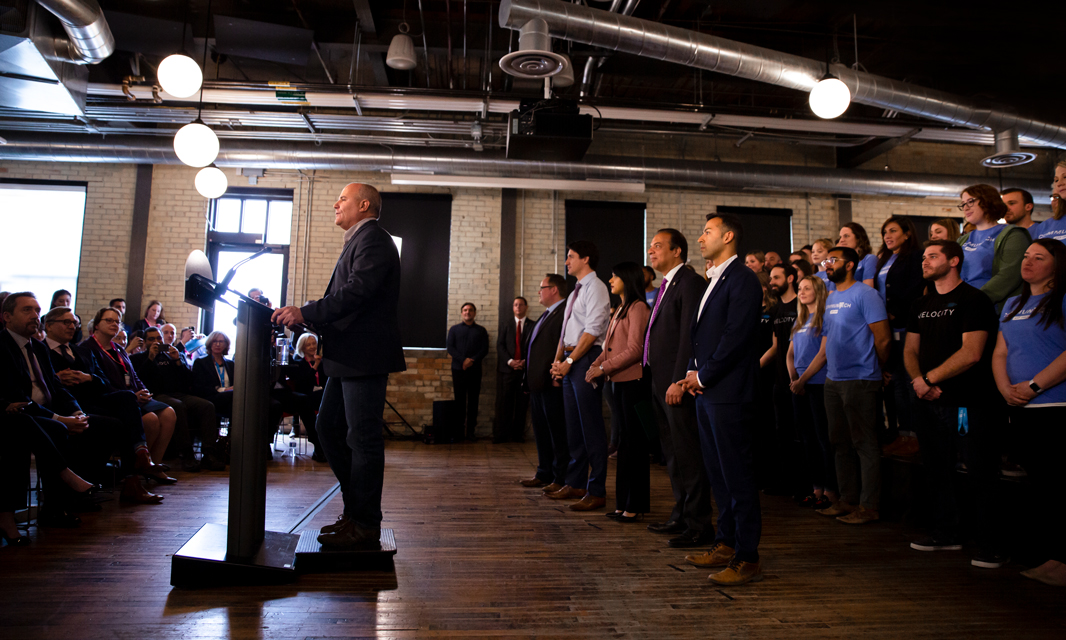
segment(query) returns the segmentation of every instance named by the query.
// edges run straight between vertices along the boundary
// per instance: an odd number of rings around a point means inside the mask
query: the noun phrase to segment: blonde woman
[[[1029,230],[1032,240],[1047,238],[1054,239],[1066,243],[1066,203],[1063,202],[1063,198],[1066,194],[1066,161],[1060,161],[1056,166],[1052,187],[1052,217],[1042,222],[1034,224]]]
[[[821,238],[813,242],[811,251],[812,257],[812,265],[816,270],[816,274],[822,281],[828,291],[834,290],[835,285],[828,280],[824,261],[828,258],[829,252],[835,244],[830,238]]]

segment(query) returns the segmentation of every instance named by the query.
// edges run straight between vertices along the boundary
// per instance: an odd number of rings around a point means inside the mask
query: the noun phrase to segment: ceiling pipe
[[[826,63],[676,27],[555,0],[502,0],[499,15],[500,27],[517,29],[534,17],[545,20],[553,37],[707,70],[807,92],[826,74]],[[962,126],[999,131],[1015,128],[1020,136],[1036,143],[1066,149],[1066,127],[980,106],[955,95],[910,84],[834,64],[829,66],[831,73],[844,82],[851,91],[854,102]]]
[[[228,140],[215,161],[217,166],[359,171],[578,180],[595,180],[677,185],[738,190],[864,194],[868,195],[955,198],[968,186],[983,179],[979,177],[815,168],[785,165],[763,165],[650,158],[589,156],[582,162],[507,161],[500,153],[449,149],[388,149],[381,146],[331,143],[292,142],[281,140]],[[180,164],[167,138],[18,133],[7,136],[7,143],[0,146],[0,160],[55,162],[75,162]],[[1011,183],[1027,190],[1043,202],[1051,195],[1047,181],[1015,180]]]
[[[59,18],[68,38],[55,38],[57,56],[75,64],[97,64],[111,55],[115,49],[115,40],[97,0],[37,0],[38,4]]]

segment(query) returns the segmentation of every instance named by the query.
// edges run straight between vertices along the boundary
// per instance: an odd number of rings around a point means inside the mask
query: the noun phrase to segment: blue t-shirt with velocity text
[[[824,331],[827,338],[827,377],[834,381],[861,380],[882,380],[881,367],[876,353],[873,333],[868,325],[887,320],[888,316],[884,303],[877,291],[858,281],[845,291],[837,290],[829,294],[826,305]]]

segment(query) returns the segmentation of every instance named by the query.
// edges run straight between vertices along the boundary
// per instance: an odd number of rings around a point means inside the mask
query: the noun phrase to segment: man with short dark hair
[[[887,361],[891,345],[891,334],[885,304],[875,289],[855,280],[854,273],[860,259],[854,249],[838,246],[831,250],[826,261],[828,279],[837,286],[827,299],[824,323],[826,339],[827,376],[824,393],[830,441],[834,444],[837,474],[841,497],[840,502],[818,512],[824,515],[837,516],[839,521],[849,524],[865,524],[879,519],[880,479],[880,451],[876,427],[878,392],[882,385],[882,366]],[[861,497],[859,492],[861,472]]]
[[[540,304],[545,307],[545,311],[534,325],[527,346],[527,360],[525,370],[525,386],[529,389],[534,437],[537,446],[538,462],[534,477],[519,481],[525,487],[544,487],[544,493],[553,493],[562,489],[566,483],[566,474],[570,460],[561,383],[552,379],[551,370],[560,337],[565,304],[566,284],[564,277],[557,274],[547,274],[540,284],[538,292]]]
[[[516,442],[523,442],[528,404],[528,397],[522,386],[526,363],[527,343],[533,329],[533,323],[527,319],[528,303],[524,297],[518,295],[512,302],[513,318],[505,321],[499,327],[497,343],[497,387],[496,412],[493,428],[493,443]]]
[[[601,508],[606,504],[607,451],[608,445],[602,413],[602,387],[595,382],[586,382],[586,374],[593,361],[602,353],[602,345],[610,317],[610,297],[606,286],[597,276],[595,270],[599,257],[597,246],[589,241],[580,240],[569,243],[565,265],[569,274],[578,280],[566,303],[560,338],[551,375],[562,384],[565,416],[571,460],[568,468],[566,485],[558,491],[546,495],[551,499],[581,499],[568,507],[576,511],[586,511]]]
[[[997,392],[990,366],[999,324],[993,303],[984,293],[961,280],[959,273],[964,257],[963,249],[954,241],[927,241],[922,263],[923,277],[934,284],[929,293],[914,302],[908,322],[904,361],[915,393],[919,444],[929,483],[923,493],[934,502],[934,524],[928,536],[911,543],[911,548],[922,551],[961,550],[959,534],[959,508],[953,485],[960,452],[966,466],[968,483],[974,487],[974,519],[979,549],[970,564],[984,568],[997,568],[1010,561],[1000,546],[999,518],[986,507],[992,504],[999,465],[995,430],[1006,421],[1002,398]]]
[[[124,316],[126,309],[126,301],[122,298],[115,298],[109,301],[108,306],[116,310],[119,314],[119,327],[120,331],[129,331],[128,327],[124,324]]]
[[[452,358],[451,367],[454,396],[456,404],[455,418],[463,422],[465,438],[470,441],[476,441],[476,429],[479,398],[483,373],[482,362],[488,352],[489,340],[487,330],[476,322],[477,309],[475,303],[467,302],[461,306],[461,322],[450,328],[447,337],[447,351]]]
[[[1023,189],[1017,188],[1006,188],[1001,193],[1001,197],[1008,210],[1004,217],[1007,223],[1027,229],[1033,226],[1034,222],[1031,217],[1035,206],[1031,193]]]

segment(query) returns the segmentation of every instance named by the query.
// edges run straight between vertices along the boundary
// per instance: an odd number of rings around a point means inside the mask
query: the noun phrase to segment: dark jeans
[[[540,392],[532,392],[530,396],[533,430],[538,456],[536,478],[548,483],[566,484],[566,471],[570,460],[562,388],[552,386]]]
[[[968,408],[968,434],[959,434],[959,407],[941,405],[916,398],[916,425],[921,455],[927,478],[929,498],[933,501],[935,515],[932,533],[935,538],[954,539],[959,535],[960,511],[955,483],[961,479],[955,470],[960,454],[967,468],[966,479],[973,489],[973,504],[972,511],[977,528],[975,532],[978,543],[985,549],[994,550],[997,546],[1001,537],[997,524],[996,514],[990,511],[998,476],[1000,461],[996,446],[996,434],[1006,416],[1001,407]]]
[[[1062,461],[1062,454],[1066,449],[1066,407],[1026,408],[1012,408],[1010,410],[1010,427],[1017,435],[1021,463],[1026,470],[1033,489],[1037,494],[1035,503],[1042,509],[1036,519],[1039,525],[1036,531],[1029,532],[1041,556],[1066,564],[1066,532],[1057,514],[1066,486],[1066,467]]]
[[[680,405],[667,405],[665,401],[666,389],[660,389],[652,382],[653,403],[659,427],[660,439],[673,492],[675,503],[669,519],[685,524],[689,531],[700,532],[713,531],[713,514],[711,500],[711,489],[706,472],[701,448],[695,398],[689,394],[684,394]]]
[[[793,396],[788,385],[775,383],[772,390],[775,422],[774,440],[772,444],[774,455],[774,463],[778,469],[775,486],[794,495],[806,495],[810,489],[803,480],[804,456],[803,450],[798,440],[793,403]]]
[[[650,511],[650,479],[649,442],[637,410],[638,404],[650,402],[650,395],[647,381],[642,379],[632,381],[608,383],[612,386],[621,413],[616,417],[619,421],[619,436],[616,475],[616,509],[633,513],[646,513]]]
[[[884,399],[888,433],[881,439],[886,442],[892,442],[898,435],[899,431],[916,431],[916,415],[918,399],[913,391],[911,378],[906,370],[903,358],[905,339],[905,332],[899,340],[892,340],[892,354],[887,366],[892,378],[884,390]]]
[[[879,510],[880,488],[880,460],[881,452],[877,437],[878,392],[881,386],[881,381],[859,380],[835,381],[827,378],[824,388],[824,394],[830,441],[834,445],[837,478],[842,499],[850,504],[857,504],[874,511]]]
[[[804,394],[792,396],[795,420],[804,449],[806,465],[806,476],[814,488],[836,493],[838,491],[836,473],[834,449],[829,439],[828,426],[825,405],[823,384],[807,384],[804,388]]]
[[[701,394],[696,401],[700,439],[707,474],[719,511],[716,541],[736,549],[736,559],[747,562],[759,562],[758,546],[761,536],[761,509],[754,475],[752,434],[756,411],[755,403],[716,404],[704,399]]]
[[[586,355],[574,362],[569,372],[562,380],[563,397],[568,441],[571,458],[567,474],[567,485],[578,489],[587,488],[588,493],[596,497],[606,497],[607,453],[607,438],[602,413],[602,396],[604,380],[598,379],[595,387],[585,381],[585,375],[590,365],[602,352],[601,346],[593,346]]]
[[[511,370],[507,372],[497,372],[497,388],[496,413],[493,428],[493,442],[524,442],[524,438],[529,397],[523,389],[522,381],[524,376],[524,370]]]
[[[327,459],[341,486],[345,514],[359,525],[373,529],[379,528],[382,520],[381,502],[384,468],[383,416],[388,379],[388,375],[360,377],[330,377],[324,389],[317,425],[319,436]]]
[[[478,405],[482,379],[482,368],[477,365],[466,370],[458,369],[452,369],[454,395],[456,403],[455,416],[464,421],[466,438],[470,439],[475,437],[478,414]]]

